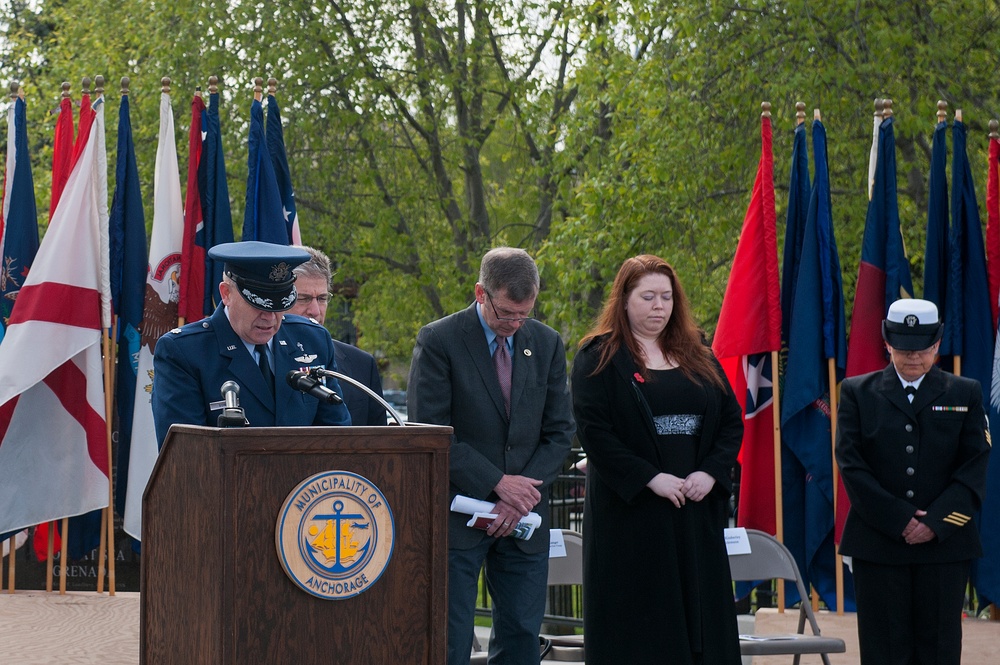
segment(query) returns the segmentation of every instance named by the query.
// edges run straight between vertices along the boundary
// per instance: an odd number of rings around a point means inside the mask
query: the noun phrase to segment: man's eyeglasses
[[[308,306],[315,300],[319,305],[324,306],[328,304],[332,297],[332,293],[326,293],[315,296],[304,294],[298,294],[296,300],[299,305]]]
[[[493,301],[492,295],[484,287],[484,292],[485,292],[493,310],[496,318],[500,321],[522,323],[528,320],[534,319],[534,311],[530,314],[526,316],[512,316],[510,312],[501,313],[496,307]]]

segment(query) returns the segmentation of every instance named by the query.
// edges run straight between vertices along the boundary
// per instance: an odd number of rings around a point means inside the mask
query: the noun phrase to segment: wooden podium
[[[349,662],[353,665],[418,664],[437,665],[446,661],[447,592],[448,451],[451,427],[422,426],[219,429],[180,425],[171,428],[143,496],[140,661],[145,665],[232,665]],[[392,546],[389,560],[360,593],[334,601],[311,594],[286,573],[276,540],[276,524],[290,494],[306,480],[332,470],[360,476],[381,492],[392,513]]]

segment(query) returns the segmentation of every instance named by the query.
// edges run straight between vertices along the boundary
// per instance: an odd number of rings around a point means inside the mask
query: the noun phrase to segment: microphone
[[[240,389],[236,382],[229,380],[224,383],[221,387],[221,393],[225,401],[223,412],[218,416],[217,427],[244,427],[249,424],[245,417],[244,411],[239,405],[238,397]]]
[[[291,370],[286,377],[286,381],[292,388],[301,392],[306,393],[322,401],[333,404],[341,404],[344,400],[334,391],[329,389],[318,379],[312,376],[307,372],[299,370]]]

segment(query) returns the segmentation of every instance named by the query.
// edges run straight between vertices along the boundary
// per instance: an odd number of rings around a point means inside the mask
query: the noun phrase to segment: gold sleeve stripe
[[[968,516],[958,513],[954,512],[949,515],[943,519],[943,521],[959,526],[964,526],[971,518]]]

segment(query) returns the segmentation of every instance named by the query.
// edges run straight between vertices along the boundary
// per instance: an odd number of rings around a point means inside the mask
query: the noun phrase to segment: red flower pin
[[[640,373],[638,372],[634,373],[634,375],[635,380],[640,383],[644,383],[644,379]]]

